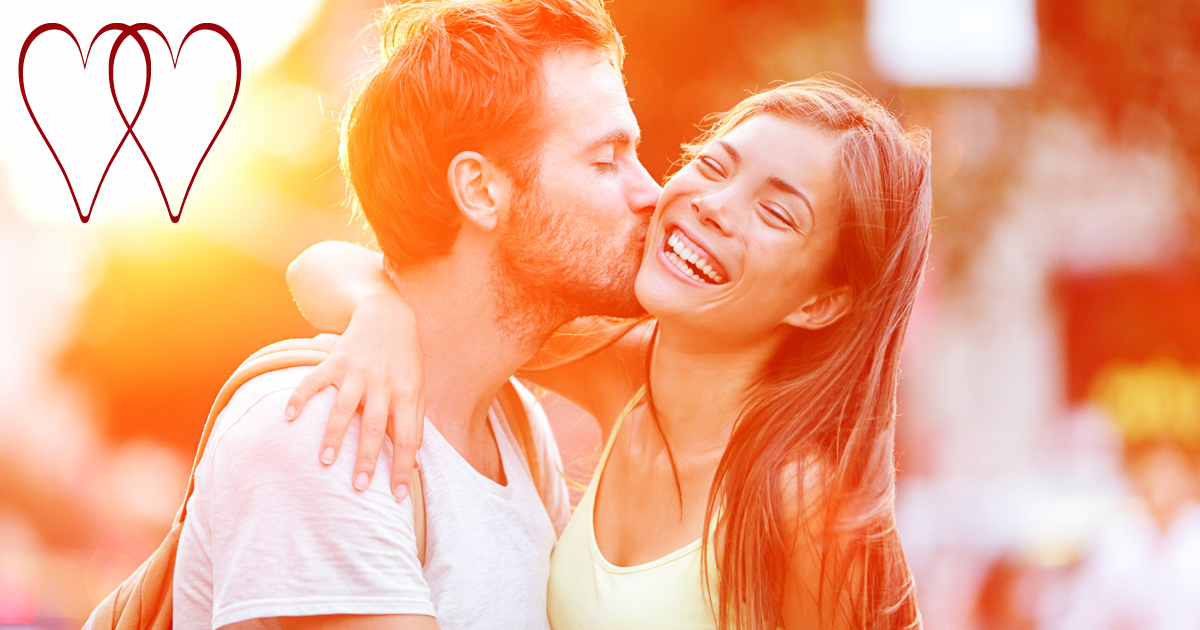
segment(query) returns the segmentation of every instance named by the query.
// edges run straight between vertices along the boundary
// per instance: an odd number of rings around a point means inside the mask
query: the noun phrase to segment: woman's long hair
[[[717,470],[707,506],[703,567],[717,567],[715,608],[720,629],[775,630],[782,622],[784,580],[798,545],[813,545],[800,553],[819,563],[820,587],[812,594],[822,626],[869,628],[920,628],[912,577],[895,531],[893,445],[899,363],[903,339],[928,254],[932,203],[929,138],[925,129],[906,130],[880,103],[834,81],[818,78],[785,84],[751,96],[720,117],[694,144],[685,147],[685,164],[702,148],[752,116],[770,114],[801,122],[831,135],[840,155],[840,204],[843,217],[836,254],[828,272],[833,286],[850,286],[853,304],[837,323],[818,331],[796,329],[777,352],[750,396]]]

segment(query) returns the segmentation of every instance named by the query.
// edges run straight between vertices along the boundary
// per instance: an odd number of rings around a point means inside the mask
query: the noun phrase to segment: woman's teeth
[[[698,281],[708,284],[721,284],[725,280],[715,272],[710,264],[696,252],[692,251],[677,234],[673,234],[668,238],[666,255],[669,260],[686,275]]]

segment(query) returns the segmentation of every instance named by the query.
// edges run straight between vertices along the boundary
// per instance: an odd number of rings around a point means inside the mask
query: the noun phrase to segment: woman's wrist
[[[392,326],[415,326],[416,321],[415,314],[400,294],[393,289],[385,291],[376,291],[365,295],[359,299],[348,324],[352,325],[357,322],[366,322],[369,328],[377,331],[386,330]]]

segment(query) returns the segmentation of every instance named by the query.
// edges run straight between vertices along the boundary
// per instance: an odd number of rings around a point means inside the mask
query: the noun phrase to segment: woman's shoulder
[[[781,467],[777,482],[785,532],[794,535],[801,526],[824,520],[827,516],[831,503],[832,493],[830,489],[834,467],[832,463],[817,455],[809,454],[796,457]]]

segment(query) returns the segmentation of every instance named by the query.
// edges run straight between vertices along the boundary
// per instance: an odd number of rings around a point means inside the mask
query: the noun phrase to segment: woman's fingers
[[[363,491],[369,486],[375,471],[377,459],[387,430],[388,412],[388,399],[381,396],[376,391],[370,391],[367,397],[363,412],[359,440],[358,451],[353,478],[353,484],[356,490]]]
[[[423,439],[424,411],[424,392],[422,387],[414,392],[410,390],[404,394],[397,394],[392,403],[392,423],[390,431],[393,445],[393,465],[391,485],[394,495],[399,502],[411,493],[411,479],[417,464],[416,456]]]
[[[333,370],[328,367],[328,361],[319,365],[306,376],[302,380],[294,389],[287,403],[285,414],[285,419],[290,422],[298,417],[309,399],[324,388],[337,385],[332,378]]]
[[[326,465],[331,465],[336,461],[344,435],[351,419],[358,407],[364,390],[363,382],[355,376],[347,376],[340,386],[332,408],[320,449],[320,461]]]

